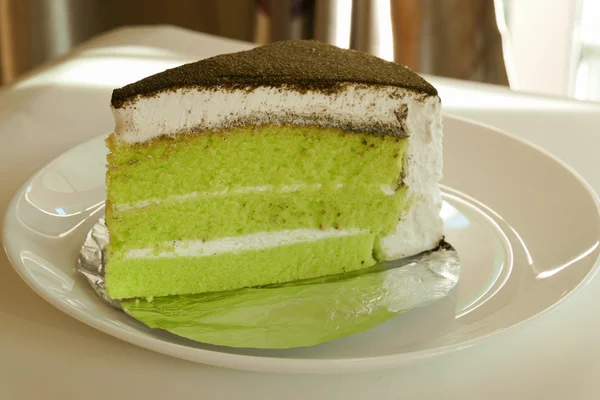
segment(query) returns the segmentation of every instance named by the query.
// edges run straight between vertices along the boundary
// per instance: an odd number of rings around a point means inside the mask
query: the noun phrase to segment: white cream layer
[[[200,89],[178,89],[164,92],[152,97],[140,97],[118,109],[112,108],[115,121],[115,133],[117,140],[129,143],[140,143],[165,135],[172,135],[196,130],[200,131],[218,129],[249,121],[254,124],[276,124],[284,122],[299,125],[336,126],[352,126],[356,129],[377,125],[381,127],[402,127],[396,115],[402,103],[408,105],[409,109],[421,101],[424,95],[394,87],[357,85],[349,85],[332,94],[310,91],[301,93],[291,89],[268,87],[260,87],[251,91],[226,89],[219,91]]]
[[[306,242],[312,242],[330,238],[336,238],[361,234],[367,232],[363,230],[323,230],[298,229],[294,230],[286,230],[257,233],[243,236],[222,238],[211,241],[174,241],[166,242],[165,245],[174,249],[156,254],[153,248],[144,248],[131,250],[126,253],[125,258],[132,259],[166,258],[177,257],[204,257],[227,253],[237,253],[245,251],[266,249]]]
[[[408,187],[406,198],[406,211],[397,225],[395,232],[380,240],[377,246],[376,253],[379,259],[392,260],[419,253],[434,248],[443,237],[443,222],[440,216],[442,202],[439,182],[442,177],[443,158],[442,153],[442,144],[443,136],[441,106],[439,98],[430,96],[427,100],[409,105],[407,125],[409,137],[405,156],[406,160],[403,183]]]
[[[193,192],[181,195],[173,195],[162,199],[156,198],[144,200],[133,204],[126,203],[114,205],[116,210],[122,212],[134,209],[138,209],[153,205],[158,205],[162,203],[175,204],[184,202],[188,200],[200,197],[215,198],[243,194],[266,192],[286,193],[295,192],[303,190],[319,190],[324,185],[318,184],[297,184],[293,185],[284,185],[276,187],[272,185],[255,186],[251,186],[208,192]],[[382,191],[385,196],[390,196],[395,194],[394,188],[390,185],[381,184],[372,186]],[[335,189],[340,189],[345,186],[342,184],[337,184]]]
[[[290,123],[300,125],[335,126],[351,126],[357,129],[377,124],[388,129],[402,130],[409,136],[404,173],[404,183],[408,186],[407,197],[410,206],[400,220],[394,233],[379,241],[376,251],[380,259],[395,259],[414,254],[434,247],[443,236],[443,225],[439,214],[442,202],[438,183],[442,175],[442,120],[440,99],[436,96],[427,96],[395,87],[349,85],[344,89],[332,94],[310,91],[303,93],[282,88],[261,87],[251,91],[235,90],[214,91],[190,89],[181,89],[165,92],[152,97],[141,97],[119,109],[113,109],[116,140],[128,143],[141,143],[163,135],[174,135],[195,130],[205,130],[226,128],[241,121],[264,124]],[[403,121],[397,117],[405,107],[407,111],[407,119]]]

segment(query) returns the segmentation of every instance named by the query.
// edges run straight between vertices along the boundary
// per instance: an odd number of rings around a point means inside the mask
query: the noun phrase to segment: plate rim
[[[596,259],[592,268],[568,294],[542,310],[504,329],[486,333],[482,336],[460,343],[441,346],[434,349],[428,349],[378,356],[337,359],[298,359],[227,353],[214,350],[195,348],[136,333],[107,323],[82,311],[72,307],[49,294],[46,289],[22,269],[17,267],[19,263],[5,242],[10,235],[8,224],[10,217],[15,218],[16,203],[31,181],[46,168],[68,152],[82,145],[107,135],[103,133],[69,148],[50,160],[25,180],[10,200],[3,216],[1,238],[3,248],[11,265],[21,279],[38,295],[53,306],[73,318],[93,328],[130,344],[158,353],[201,364],[256,372],[313,374],[318,373],[334,374],[356,372],[363,372],[402,366],[411,363],[457,352],[475,346],[497,336],[502,332],[518,330],[531,321],[551,314],[579,294],[596,276],[600,270],[600,254]],[[481,127],[503,136],[542,154],[568,171],[593,199],[600,217],[600,197],[588,182],[572,167],[552,153],[530,141],[488,124],[444,112],[444,120],[448,119]]]

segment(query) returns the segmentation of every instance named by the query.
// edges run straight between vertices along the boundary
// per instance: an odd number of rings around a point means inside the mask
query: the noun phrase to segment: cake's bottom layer
[[[173,257],[157,255],[140,258],[123,258],[111,261],[107,266],[106,276],[107,294],[115,299],[158,296],[219,291],[292,281],[360,269],[374,265],[372,254],[374,243],[374,234],[360,232],[352,235],[347,235],[254,250],[219,253],[207,256],[189,256]]]

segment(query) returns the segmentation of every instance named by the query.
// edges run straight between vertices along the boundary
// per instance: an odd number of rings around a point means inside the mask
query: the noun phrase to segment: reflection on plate
[[[148,349],[193,361],[225,367],[272,372],[332,372],[367,370],[402,365],[418,359],[463,348],[551,310],[588,282],[596,272],[599,254],[600,218],[597,198],[590,188],[566,166],[544,152],[501,132],[462,120],[445,117],[443,209],[446,235],[460,255],[462,267],[460,282],[449,296],[425,308],[413,310],[369,331],[313,347],[284,350],[259,350],[224,348],[197,343],[157,330],[152,330],[121,312],[104,304],[76,271],[75,264],[79,250],[88,231],[103,213],[105,153],[103,138],[93,139],[63,154],[31,178],[15,196],[7,211],[3,231],[5,248],[17,272],[37,293],[64,312],[106,333]]]

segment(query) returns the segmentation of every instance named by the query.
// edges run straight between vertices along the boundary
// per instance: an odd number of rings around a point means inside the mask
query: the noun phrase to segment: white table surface
[[[492,338],[474,347],[403,368],[358,375],[270,375],[213,368],[160,355],[120,341],[93,329],[58,311],[39,297],[22,282],[2,253],[0,257],[0,399],[147,399],[236,398],[321,399],[600,399],[600,317],[600,277],[555,312]],[[15,190],[39,168],[67,149],[90,138],[109,132],[114,125],[108,105],[112,89],[172,66],[224,52],[244,49],[250,45],[169,27],[145,27],[115,30],[95,39],[58,62],[35,71],[14,86],[0,90],[0,208],[2,215]],[[440,93],[446,111],[502,128],[547,149],[574,167],[596,190],[600,190],[600,165],[597,161],[600,144],[600,105],[513,93],[504,88],[429,77]]]

